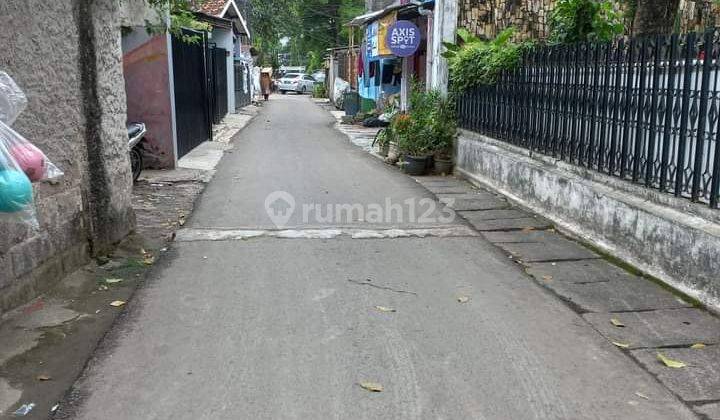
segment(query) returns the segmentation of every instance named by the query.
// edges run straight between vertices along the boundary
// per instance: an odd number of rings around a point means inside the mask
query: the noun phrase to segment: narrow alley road
[[[188,223],[145,287],[137,292],[123,321],[110,333],[78,384],[76,395],[81,402],[74,417],[81,419],[556,419],[683,419],[695,417],[673,395],[560,301],[530,281],[517,264],[465,225],[429,203],[430,193],[412,179],[354,147],[332,127],[335,119],[305,96],[275,95],[249,127],[239,134],[233,152],[226,155]],[[365,381],[380,384],[383,392],[370,392],[359,385]],[[424,228],[424,237],[390,237]]]

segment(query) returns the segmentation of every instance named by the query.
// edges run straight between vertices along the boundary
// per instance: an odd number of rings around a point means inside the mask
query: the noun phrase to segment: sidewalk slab
[[[536,229],[546,229],[552,227],[551,223],[545,220],[533,217],[523,218],[498,219],[490,220],[471,220],[467,217],[463,216],[469,221],[471,225],[479,231],[506,231],[513,230]]]
[[[619,314],[603,313],[592,313],[584,314],[583,317],[608,340],[628,344],[630,349],[691,345],[695,343],[715,344],[720,342],[720,320],[702,309],[667,309],[644,312],[631,312]],[[611,323],[611,319],[616,319],[623,323],[626,327],[616,327]]]
[[[431,180],[426,180],[415,178],[416,182],[427,188],[430,187],[454,187],[471,189],[480,190],[480,189],[465,181],[460,180],[450,177],[445,178],[447,179]]]
[[[684,348],[672,349],[652,349],[636,350],[631,352],[633,356],[662,382],[667,387],[686,401],[707,401],[720,399],[720,346],[708,346],[701,349]],[[657,356],[659,352],[671,359],[684,362],[687,366],[683,368],[673,368],[667,367],[658,360]],[[714,407],[706,407],[708,411]],[[718,407],[715,407],[716,415]]]
[[[519,260],[523,262],[541,262],[546,261],[551,262],[556,261],[591,259],[600,257],[583,247],[571,241],[559,238],[551,241],[524,243],[496,243],[496,245],[513,255]],[[483,232],[484,235],[489,232]]]
[[[678,297],[647,280],[636,277],[630,277],[622,281],[597,282],[581,284],[557,281],[550,277],[540,277],[539,280],[562,298],[576,305],[584,311],[593,312],[641,311],[645,310],[683,308],[691,307],[691,305],[685,302]]]
[[[507,232],[490,232],[482,234],[490,241],[497,244],[504,243],[535,243],[540,242],[565,241],[565,239],[553,231],[531,230],[529,231],[523,231],[517,232],[513,231]]]
[[[438,185],[431,184],[427,185],[422,185],[431,192],[435,194],[469,194],[473,192],[479,190],[474,190],[466,186],[442,185]]]
[[[475,190],[476,191],[467,191],[463,193],[434,193],[440,202],[444,201],[452,200],[456,201],[467,200],[498,200],[499,198],[495,195],[487,192]],[[501,202],[505,199],[500,198]]]
[[[482,210],[501,209],[509,207],[509,204],[504,200],[493,197],[481,198],[464,198],[444,197],[439,199],[440,202],[457,211]]]
[[[458,213],[470,222],[481,221],[506,219],[515,219],[535,217],[533,214],[517,209],[512,208],[508,209],[491,210],[477,211],[462,211]]]
[[[628,272],[601,259],[595,259],[593,260],[550,262],[541,262],[528,264],[526,271],[535,277],[541,279],[546,276],[552,277],[554,283],[563,282],[582,284],[596,282],[625,281],[634,277]]]

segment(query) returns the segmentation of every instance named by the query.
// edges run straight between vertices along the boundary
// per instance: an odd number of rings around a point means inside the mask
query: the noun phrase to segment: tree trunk
[[[661,34],[668,34],[672,32],[679,5],[679,0],[637,0],[637,7],[633,24],[634,30],[633,35],[642,36]]]

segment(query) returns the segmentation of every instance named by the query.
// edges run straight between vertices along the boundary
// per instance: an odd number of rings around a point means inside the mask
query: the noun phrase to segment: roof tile
[[[206,0],[202,1],[196,1],[197,10],[203,13],[214,16],[219,17],[226,5],[229,0]]]

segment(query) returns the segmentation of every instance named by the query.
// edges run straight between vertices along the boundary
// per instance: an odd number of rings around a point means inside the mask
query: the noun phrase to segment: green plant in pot
[[[441,174],[451,174],[453,165],[452,159],[453,147],[457,132],[457,125],[455,117],[455,110],[453,101],[438,94],[436,97],[435,104],[428,119],[428,123],[432,134],[432,149],[434,157],[434,167],[436,173]]]
[[[378,149],[378,153],[380,156],[387,157],[389,153],[390,146],[392,142],[393,135],[392,128],[389,126],[378,131],[376,135],[372,145],[373,147],[377,145]]]
[[[436,141],[435,136],[436,126],[432,121],[437,112],[435,108],[441,99],[440,92],[433,90],[426,92],[421,84],[413,82],[409,102],[409,112],[397,115],[393,120],[391,126],[399,151],[403,156],[405,172],[414,175],[424,175],[431,166],[430,163],[433,155]]]
[[[395,141],[400,152],[403,156],[404,163],[403,168],[405,172],[411,175],[422,175],[426,173],[428,165],[428,159],[431,148],[431,144],[429,141],[428,129],[419,121],[414,113],[405,113],[403,114],[398,114],[393,120],[391,127]]]

